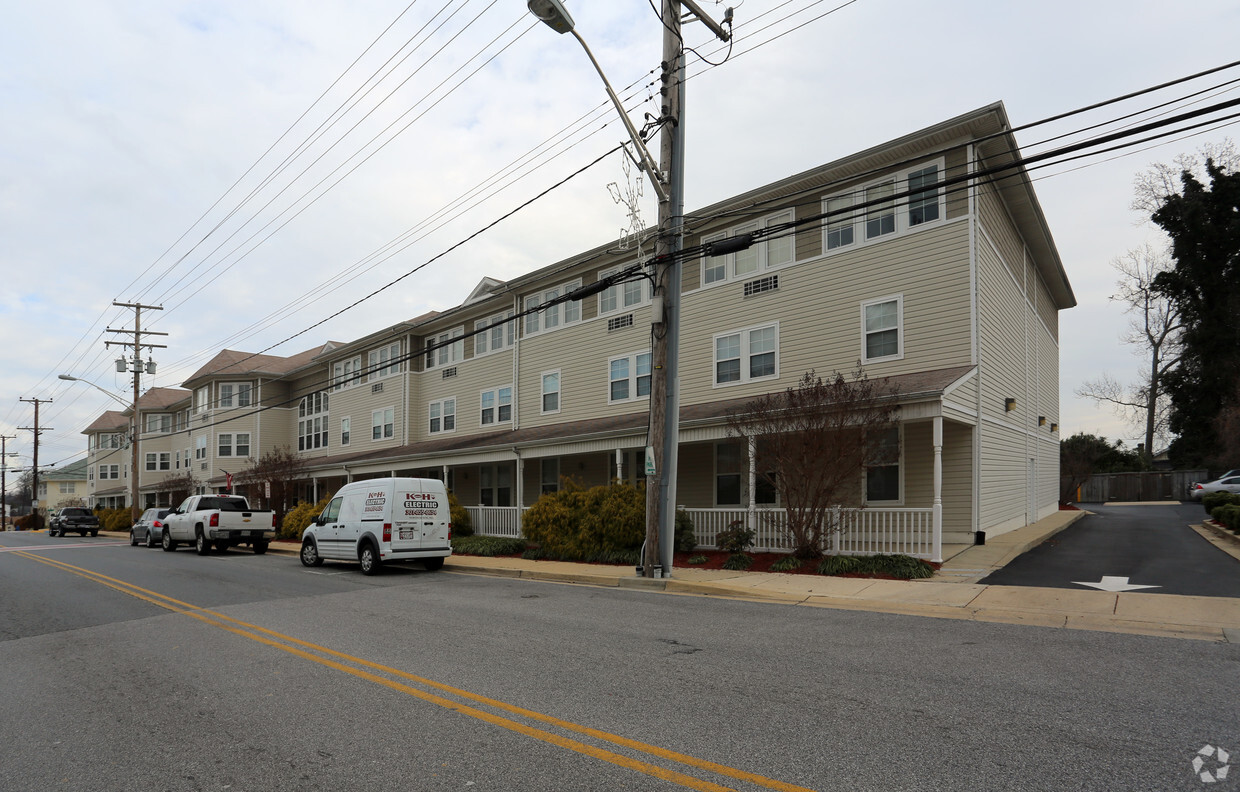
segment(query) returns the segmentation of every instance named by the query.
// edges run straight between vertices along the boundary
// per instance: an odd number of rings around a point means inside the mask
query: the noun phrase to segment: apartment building
[[[685,249],[756,231],[758,243],[723,256],[689,256],[683,261],[679,375],[681,413],[677,500],[693,518],[703,545],[735,519],[753,524],[764,547],[785,547],[775,495],[754,485],[752,452],[727,434],[727,415],[760,394],[787,389],[810,369],[822,375],[856,368],[896,386],[900,403],[899,426],[875,441],[885,448],[884,464],[857,471],[849,528],[835,548],[847,552],[899,551],[937,559],[943,543],[973,542],[1035,521],[1058,508],[1058,313],[1076,302],[1000,103],[689,213]],[[182,451],[205,488],[219,488],[244,459],[284,445],[295,449],[308,465],[302,498],[318,498],[350,480],[385,475],[421,475],[445,479],[485,533],[517,534],[522,509],[570,477],[586,485],[641,478],[649,410],[652,293],[637,251],[610,243],[508,281],[485,278],[454,308],[391,324],[354,341],[329,343],[286,359],[224,350],[183,384],[192,393]],[[636,276],[579,301],[562,301],[565,294],[631,268]]]

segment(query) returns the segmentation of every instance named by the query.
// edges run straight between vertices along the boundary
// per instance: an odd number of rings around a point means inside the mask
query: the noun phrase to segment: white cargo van
[[[363,573],[369,575],[377,573],[386,561],[420,560],[428,570],[439,570],[451,552],[451,529],[448,496],[443,483],[437,480],[401,477],[388,477],[348,483],[338,491],[325,509],[303,533],[300,557],[304,566],[318,566],[325,560],[358,561]]]

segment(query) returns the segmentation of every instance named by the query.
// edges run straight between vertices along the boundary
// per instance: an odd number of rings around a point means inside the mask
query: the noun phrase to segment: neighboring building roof
[[[170,407],[180,402],[188,401],[192,395],[191,391],[179,388],[156,387],[150,389],[140,396],[138,404],[140,410],[157,410]]]
[[[48,469],[40,472],[40,479],[47,481],[88,480],[87,470],[88,466],[87,460],[83,459],[76,462],[65,465],[59,468]]]
[[[81,433],[86,434],[101,432],[114,432],[118,430],[124,430],[128,429],[130,422],[128,417],[123,413],[118,411],[108,410],[101,415]]]
[[[245,352],[235,350],[222,350],[182,383],[188,387],[197,380],[209,377],[245,375],[260,375],[279,376],[287,374],[308,365],[323,352],[325,347],[321,346],[287,357]]]

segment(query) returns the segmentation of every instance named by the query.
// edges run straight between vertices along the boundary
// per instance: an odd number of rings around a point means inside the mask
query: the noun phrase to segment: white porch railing
[[[850,555],[903,554],[926,559],[933,558],[933,510],[929,508],[867,508],[863,509],[840,509],[844,528],[829,537],[826,552]],[[713,508],[709,509],[684,509],[693,521],[698,544],[704,547],[717,547],[717,535],[737,520],[753,528],[755,536],[753,550],[757,552],[789,551],[794,548],[785,527],[785,511],[781,509],[758,509],[751,518],[748,511],[742,508]]]
[[[519,507],[465,506],[472,520],[474,532],[480,535],[516,538],[521,537],[521,514],[523,510]]]

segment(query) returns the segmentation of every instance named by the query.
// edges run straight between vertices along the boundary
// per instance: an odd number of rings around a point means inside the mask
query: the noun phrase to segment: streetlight
[[[119,402],[127,408],[132,410],[131,432],[130,436],[131,458],[130,485],[131,515],[135,520],[138,507],[139,489],[139,462],[138,439],[139,433],[138,418],[138,409],[136,395],[132,402],[127,402],[117,395],[92,382],[66,374],[60,374],[57,378],[67,381],[82,382],[91,386]]]

